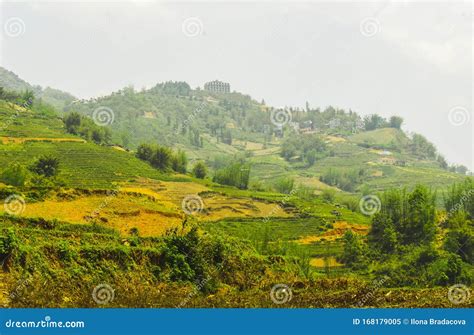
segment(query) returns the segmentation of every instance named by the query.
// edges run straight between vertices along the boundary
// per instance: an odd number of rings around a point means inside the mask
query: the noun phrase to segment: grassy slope
[[[13,72],[9,71],[2,67],[0,67],[0,87],[4,87],[5,89],[15,91],[22,92],[28,90],[34,92],[35,96],[42,99],[47,103],[52,105],[60,111],[65,106],[69,104],[76,99],[72,94],[48,87],[44,89],[39,86],[34,86],[20,78]]]
[[[392,143],[405,146],[408,140],[402,131],[389,128],[385,128],[353,135],[347,138],[341,137],[345,141],[333,142],[328,142],[329,147],[335,155],[318,160],[313,167],[308,167],[299,163],[289,163],[285,161],[276,154],[260,156],[257,150],[251,159],[253,163],[252,180],[272,181],[278,178],[290,176],[296,178],[297,182],[301,179],[314,188],[321,189],[327,188],[318,182],[319,176],[330,168],[340,170],[365,169],[369,177],[365,182],[373,192],[381,191],[394,187],[413,187],[419,182],[442,191],[452,184],[463,180],[464,176],[441,169],[436,162],[418,159],[405,150],[399,152],[391,150],[388,155],[384,155],[383,150],[375,149],[373,147],[382,147]],[[396,166],[399,161],[404,162],[406,166]],[[371,143],[372,147],[357,145]]]
[[[121,195],[107,200],[107,207],[102,209],[99,218],[126,235],[132,226],[139,227],[141,232],[148,236],[164,233],[165,228],[169,228],[178,223],[183,214],[180,208],[182,199],[187,195],[203,192],[204,210],[197,216],[199,220],[216,222],[223,218],[251,218],[246,227],[258,237],[262,228],[262,220],[269,215],[272,223],[283,235],[277,234],[271,238],[285,242],[291,242],[297,239],[320,234],[329,228],[326,224],[337,219],[331,211],[337,210],[343,213],[342,219],[355,223],[367,224],[366,219],[361,215],[320,202],[316,205],[306,206],[295,197],[290,200],[284,195],[280,194],[240,190],[192,179],[188,177],[162,174],[144,162],[135,158],[131,153],[89,143],[78,143],[69,141],[79,138],[64,133],[62,121],[53,115],[42,115],[10,104],[0,103],[0,121],[6,122],[13,120],[9,127],[3,128],[2,136],[19,140],[28,138],[29,142],[11,143],[0,145],[0,172],[14,161],[28,166],[39,156],[48,154],[59,157],[61,162],[61,171],[59,177],[65,181],[67,187],[83,189],[97,189],[120,188]],[[61,198],[28,205],[24,216],[42,216],[49,219],[58,218],[69,222],[87,223],[84,218],[100,206],[106,197],[98,195],[87,196],[78,194],[71,194],[65,204]],[[299,226],[291,224],[286,217],[294,215],[293,210],[281,210],[274,212],[282,200],[297,209],[304,210],[313,217],[309,219],[298,219]],[[274,155],[261,156],[260,165],[271,164],[276,161],[283,164],[288,171],[290,166],[279,157]],[[227,221],[215,225],[221,232],[240,237],[245,237],[227,229],[232,226]],[[263,178],[275,178],[266,167]],[[143,199],[127,196],[131,192],[143,195]],[[165,221],[173,221],[172,226],[159,223]],[[133,224],[126,223],[129,217],[133,217]],[[175,180],[179,183],[167,183],[163,180]],[[213,143],[218,146],[234,147],[219,143]],[[312,249],[316,245],[307,245],[305,249]],[[173,212],[177,214],[174,218],[168,215]],[[149,201],[150,196],[156,200]]]
[[[258,249],[266,238],[270,240],[267,247],[277,254],[292,256],[306,254],[310,257],[336,256],[340,253],[341,245],[338,239],[343,232],[331,226],[338,220],[367,225],[368,219],[348,210],[318,201],[306,202],[299,199],[286,200],[286,195],[237,190],[233,188],[214,185],[209,183],[208,188],[217,194],[204,199],[210,213],[222,210],[219,219],[208,220],[207,214],[199,218],[205,222],[202,228],[214,235],[224,234],[248,240]],[[70,139],[75,137],[65,134],[60,120],[55,117],[35,115],[25,110],[14,111],[13,106],[0,105],[0,122],[12,125],[4,129],[2,135],[31,139],[26,143],[0,144],[0,170],[15,160],[27,165],[40,155],[53,154],[60,157],[62,166],[61,176],[69,187],[99,189],[116,187],[116,183],[132,184],[141,177],[157,180],[173,179],[191,181],[188,177],[163,175],[129,153],[89,143],[52,142],[53,139]],[[63,229],[46,232],[37,230],[37,227],[22,227],[17,230],[29,257],[43,257],[51,251],[51,259],[45,260],[44,267],[55,265],[62,279],[74,281],[74,276],[87,274],[90,286],[105,273],[112,280],[119,273],[129,280],[142,282],[133,275],[134,264],[144,265],[146,269],[136,270],[151,282],[156,281],[153,270],[154,263],[144,264],[139,250],[122,244],[116,232],[88,231],[89,225],[73,226],[65,223],[71,233],[64,233]],[[350,142],[334,145],[335,156],[326,158],[309,169],[284,161],[274,154],[254,155],[254,178],[272,180],[282,175],[302,176],[315,179],[326,167],[351,167],[366,166],[381,156],[376,153]],[[437,178],[442,186],[460,177],[447,173],[441,176],[435,174],[443,172],[428,162],[419,162],[413,159],[411,166],[403,167],[371,165],[371,169],[383,169],[385,175],[368,180],[378,187],[395,183],[404,173],[408,185],[419,181],[423,176],[428,184]],[[158,208],[154,203],[144,203],[144,199],[137,198],[135,203],[128,198],[104,210],[106,220],[116,216],[130,217],[130,221],[136,220],[130,212],[138,205],[142,206],[141,212],[166,211],[170,208]],[[264,216],[274,205],[268,201],[286,201],[308,215],[297,218],[279,218],[277,213],[266,222]],[[236,204],[236,199],[240,201],[239,205],[253,207],[257,198],[270,205],[265,210],[255,213],[242,212],[241,218],[233,211],[229,213],[211,202]],[[64,251],[64,243],[71,245],[71,251],[83,255],[84,244],[80,241],[86,242],[87,256],[92,257],[83,264],[76,263],[72,268],[57,257]],[[90,302],[83,300],[91,297],[74,297],[73,291],[69,300],[58,303],[59,297],[51,297],[56,306],[87,306]],[[169,195],[178,206],[185,193],[185,182],[164,195]],[[259,300],[252,300],[251,290],[247,290],[245,296],[251,306],[266,306],[260,290],[253,291]],[[218,152],[224,147],[229,153],[239,148],[211,142],[203,149]],[[314,298],[317,304],[325,304],[313,297],[302,295],[299,306],[309,306]],[[11,226],[11,221],[2,218],[0,227]],[[171,300],[163,300],[153,306],[169,305]],[[333,210],[341,211],[342,217],[338,219],[332,214]],[[16,306],[28,306],[28,302],[15,301]],[[101,202],[99,198],[88,210],[93,210]],[[333,231],[337,238],[325,240]],[[122,300],[118,306],[130,305],[128,301]],[[152,190],[162,186],[152,185],[145,188]],[[106,259],[93,258],[98,255],[106,255]],[[135,296],[137,306],[144,306]],[[345,299],[341,306],[347,306],[349,300]],[[198,300],[201,306],[205,306],[207,302]],[[347,287],[335,289],[348,292]],[[334,299],[329,305],[338,306]],[[432,300],[431,305],[443,304]],[[233,199],[222,198],[221,194]],[[300,240],[311,241],[306,244]],[[232,272],[231,276],[240,277]],[[259,283],[263,288],[266,283]],[[224,301],[215,302],[222,305]],[[122,282],[116,285],[127,285]]]
[[[105,307],[270,307],[355,307],[363,298],[365,307],[451,307],[444,288],[416,289],[378,288],[374,290],[370,283],[352,277],[340,278],[325,277],[313,280],[306,280],[292,274],[291,263],[286,263],[278,257],[268,260],[251,255],[247,246],[232,240],[232,252],[239,252],[238,256],[225,255],[226,265],[210,264],[211,270],[202,293],[190,282],[176,282],[165,280],[170,273],[163,256],[164,240],[155,238],[123,239],[115,231],[97,226],[72,225],[68,223],[16,219],[0,216],[0,238],[6,230],[13,231],[20,246],[13,254],[3,260],[6,267],[15,270],[8,273],[1,273],[0,302],[12,307],[61,307],[65,308],[82,307],[100,307],[93,299],[91,293],[98,284],[107,284],[115,290],[115,297]],[[284,305],[275,305],[270,298],[269,293],[274,283],[286,283],[292,287],[293,299]],[[212,284],[216,279],[222,283],[219,289],[213,288]],[[467,302],[455,307],[467,307],[472,306]]]
[[[114,183],[126,181],[140,176],[149,178],[170,179],[157,171],[148,164],[134,157],[133,154],[108,147],[99,146],[91,143],[83,143],[81,138],[65,133],[62,121],[55,116],[41,115],[14,105],[0,101],[0,123],[5,125],[0,132],[0,137],[10,138],[11,142],[0,145],[0,172],[14,162],[29,165],[41,155],[52,155],[61,159],[61,172],[59,176],[63,179],[69,187],[98,189],[97,188],[112,188]],[[21,144],[17,142],[27,140]],[[79,142],[69,142],[75,140]]]

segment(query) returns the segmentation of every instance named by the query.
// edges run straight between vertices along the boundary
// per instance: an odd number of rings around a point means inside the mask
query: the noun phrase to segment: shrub
[[[42,175],[46,177],[51,177],[57,175],[59,171],[59,159],[55,157],[49,156],[42,156],[28,168],[35,173],[39,175]]]
[[[216,171],[213,180],[218,183],[231,186],[235,186],[241,189],[247,189],[249,181],[250,173],[250,165],[238,162],[237,162],[230,165],[223,169]]]
[[[5,183],[9,185],[16,186],[20,186],[18,187],[24,186],[27,182],[29,178],[29,174],[27,169],[23,166],[21,164],[15,163],[11,165],[6,169],[5,169],[1,175],[1,180]]]
[[[161,146],[157,146],[152,155],[150,163],[156,168],[163,171],[169,170],[171,166],[172,152],[169,148]]]
[[[471,264],[474,264],[474,235],[472,231],[466,228],[465,229],[449,231],[446,236],[444,244],[444,249],[454,254],[458,254],[461,258],[464,261]]]
[[[187,172],[187,159],[186,155],[184,151],[178,150],[178,152],[174,154],[173,155],[171,159],[171,166],[173,170],[173,171],[184,174]]]
[[[192,173],[196,178],[203,179],[206,177],[207,173],[207,168],[205,164],[203,162],[199,161],[194,165]]]
[[[326,189],[322,191],[322,198],[325,202],[332,203],[334,202],[335,198],[335,191],[332,189]]]
[[[292,178],[286,178],[284,177],[277,180],[274,186],[277,192],[288,194],[293,190],[294,184],[294,179]]]

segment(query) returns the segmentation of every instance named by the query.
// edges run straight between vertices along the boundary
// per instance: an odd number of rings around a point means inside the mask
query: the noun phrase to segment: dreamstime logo
[[[371,216],[380,211],[381,207],[381,203],[380,198],[374,195],[366,195],[360,199],[359,206],[360,210],[363,214]]]
[[[466,124],[470,122],[470,115],[469,111],[465,108],[461,106],[458,106],[454,107],[450,110],[448,115],[448,119],[451,124],[455,126],[460,126]]]
[[[21,215],[25,209],[26,205],[24,198],[16,194],[14,194],[7,197],[4,202],[4,208],[7,213],[11,215]]]
[[[182,129],[188,127],[189,124],[202,112],[205,105],[205,104],[203,101],[184,121],[181,126],[182,127],[176,127],[176,134],[179,134],[181,128]]]
[[[182,201],[182,208],[185,213],[189,215],[192,215],[201,212],[201,211],[204,207],[204,202],[203,204],[202,198],[197,195],[187,195]]]
[[[386,281],[390,278],[388,276],[384,276],[382,279],[378,280],[377,279],[373,280],[371,289],[357,304],[356,303],[357,307],[362,307],[368,300],[373,298],[376,291],[380,288],[381,288],[385,281]]]
[[[292,119],[292,115],[290,111],[285,109],[282,109],[278,110],[272,110],[271,113],[271,122],[276,126],[281,127],[286,124],[290,122]]]
[[[119,195],[119,191],[117,190],[107,190],[106,192],[106,196],[105,198],[93,212],[91,212],[90,216],[86,216],[86,221],[89,221],[95,218],[100,215],[101,210],[108,206],[108,205],[112,199],[113,199]]]
[[[92,118],[95,124],[99,126],[106,126],[112,124],[114,120],[115,115],[112,109],[107,107],[102,106],[97,108],[93,111]]]
[[[360,22],[360,31],[363,36],[368,37],[372,37],[379,33],[381,29],[380,26],[380,22],[374,17],[367,17]]]
[[[448,299],[454,304],[461,304],[465,302],[468,302],[470,298],[470,292],[469,288],[465,285],[461,284],[456,284],[451,286],[450,285],[448,292]]]
[[[190,18],[185,19],[182,24],[182,30],[185,35],[189,37],[195,37],[202,34],[203,32],[203,24],[202,22],[199,18],[195,17],[188,17]]]
[[[106,284],[101,284],[96,286],[93,290],[92,295],[93,300],[98,304],[103,305],[113,301],[115,296],[115,292],[113,288],[110,285]]]
[[[270,297],[272,301],[276,304],[283,304],[289,302],[292,298],[293,294],[291,289],[288,285],[284,284],[277,284],[272,287],[270,294]]]
[[[25,33],[25,25],[24,21],[20,18],[16,17],[12,17],[8,19],[7,19],[4,24],[4,31],[7,36],[12,37],[17,37]]]

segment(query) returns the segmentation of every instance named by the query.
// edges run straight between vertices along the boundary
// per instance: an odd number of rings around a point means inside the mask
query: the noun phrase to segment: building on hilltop
[[[211,92],[216,93],[230,93],[230,84],[216,80],[213,81],[209,82],[208,82],[204,84],[204,89]]]

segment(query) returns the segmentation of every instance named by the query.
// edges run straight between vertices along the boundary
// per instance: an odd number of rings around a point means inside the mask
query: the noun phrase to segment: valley
[[[104,282],[114,288],[117,299],[107,302],[108,307],[306,307],[366,307],[452,307],[445,289],[458,281],[473,287],[473,230],[474,180],[463,167],[449,164],[423,135],[405,133],[401,127],[403,120],[395,116],[387,120],[377,115],[363,117],[337,108],[274,108],[238,92],[218,93],[191,87],[183,82],[166,82],[138,92],[130,87],[96,99],[79,100],[64,92],[51,100],[46,90],[27,91],[34,87],[8,72],[0,82],[0,174],[0,197],[5,205],[0,208],[0,303],[12,307],[98,307],[89,292]],[[283,283],[292,289],[293,299],[279,306],[268,295],[277,283]],[[455,307],[472,307],[468,299]],[[374,288],[373,282],[384,280]]]

